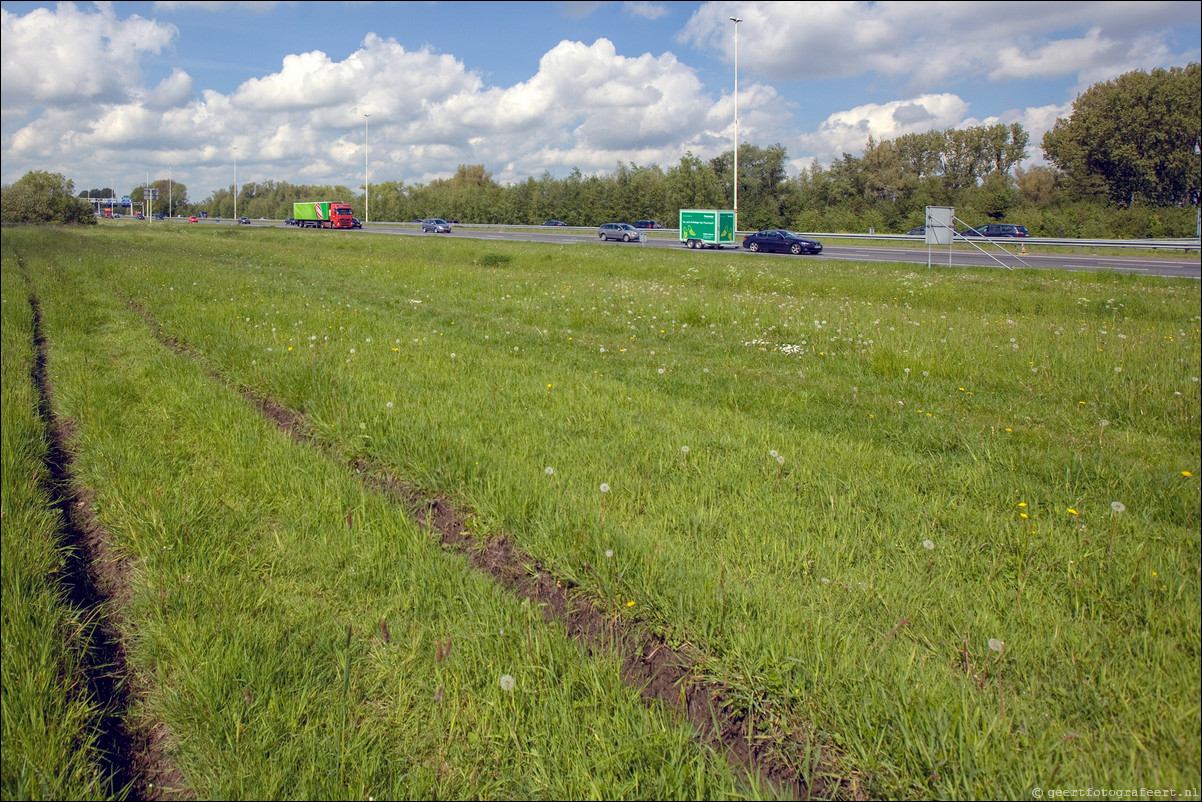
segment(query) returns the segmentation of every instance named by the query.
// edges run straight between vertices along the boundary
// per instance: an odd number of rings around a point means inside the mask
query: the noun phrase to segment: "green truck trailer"
[[[692,209],[679,211],[679,240],[689,248],[720,248],[726,245],[735,244],[736,230],[736,213],[732,210],[703,210]]]

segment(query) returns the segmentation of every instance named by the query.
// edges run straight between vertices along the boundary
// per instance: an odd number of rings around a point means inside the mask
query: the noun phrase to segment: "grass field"
[[[62,646],[67,606],[35,616],[9,606],[17,582],[52,600],[56,535],[46,501],[9,478],[37,470],[39,428],[29,374],[31,299],[41,306],[55,414],[72,423],[73,473],[129,570],[125,636],[135,688],[128,719],[161,724],[183,783],[201,797],[358,797],[655,798],[773,796],[782,790],[740,771],[695,738],[687,718],[621,682],[620,656],[588,649],[444,545],[360,476],[364,466],[453,501],[480,542],[505,538],[618,625],[645,627],[696,660],[691,669],[733,700],[753,739],[815,789],[888,798],[1028,798],[1033,788],[1199,788],[1200,289],[1196,282],[1075,273],[934,269],[580,245],[554,246],[250,229],[100,227],[97,231],[4,230],[4,796],[39,796],[24,765],[59,765],[79,794],[98,773],[85,737],[73,753],[26,735],[40,725],[9,725],[18,656],[9,635]],[[296,442],[264,417],[245,391],[296,412],[309,442]],[[34,699],[49,721],[73,695],[50,688]],[[69,679],[69,652],[41,662],[43,679]]]

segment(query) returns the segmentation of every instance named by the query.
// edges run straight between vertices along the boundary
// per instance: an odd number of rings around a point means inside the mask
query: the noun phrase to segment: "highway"
[[[726,258],[756,259],[829,260],[857,262],[900,262],[926,266],[929,258],[932,267],[980,267],[1002,269],[1045,269],[1079,271],[1110,271],[1160,277],[1202,279],[1202,256],[1196,253],[1179,256],[1133,255],[1116,248],[1105,254],[1059,253],[1021,253],[1019,241],[1007,241],[1001,248],[984,241],[979,246],[958,241],[950,252],[944,247],[927,248],[885,245],[825,244],[823,254],[816,256],[796,256],[780,254],[752,253],[738,246],[689,252],[701,259],[721,254]],[[658,232],[649,236],[645,243],[600,242],[592,229],[561,229],[532,226],[456,226],[450,234],[423,234],[415,224],[369,223],[362,231],[356,230],[353,234],[372,233],[408,236],[461,238],[485,241],[517,241],[618,248],[684,248],[673,233]],[[298,236],[328,236],[331,232],[297,229]],[[253,221],[252,225],[284,226],[276,221]]]
[[[1089,271],[1111,271],[1153,276],[1202,279],[1202,258],[1197,254],[1182,256],[1125,255],[1121,253],[1094,254],[1020,253],[1018,243],[1006,243],[1006,250],[983,243],[984,251],[963,243],[957,243],[951,252],[951,267],[1023,268]],[[592,233],[544,231],[535,228],[491,229],[456,226],[451,234],[423,234],[416,227],[373,225],[368,230],[399,234],[468,238],[481,240],[542,242],[556,244],[590,244],[600,247],[627,248],[674,248],[684,250],[684,246],[673,236],[649,236],[645,244],[612,242],[603,244]],[[699,258],[720,254],[750,259],[787,259],[803,261],[813,259],[868,262],[900,262],[927,265],[929,253],[925,247],[902,247],[883,245],[825,245],[820,256],[796,256],[780,254],[752,253],[740,247],[731,246],[720,250],[690,251]],[[948,267],[949,253],[947,247],[930,249],[931,267]]]

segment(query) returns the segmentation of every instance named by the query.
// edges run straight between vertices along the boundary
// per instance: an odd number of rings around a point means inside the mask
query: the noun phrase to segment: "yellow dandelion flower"
[[[1187,471],[1182,471],[1182,476],[1187,477],[1191,477],[1192,473],[1190,471],[1186,470]]]
[[[1027,505],[1027,503],[1025,502],[1021,502],[1017,505],[1020,507],[1026,507]]]
[[[1067,508],[1067,512],[1073,515],[1078,515],[1078,513],[1075,509],[1071,508]]]
[[[633,600],[629,600],[627,604],[627,607],[632,607],[637,603]]]

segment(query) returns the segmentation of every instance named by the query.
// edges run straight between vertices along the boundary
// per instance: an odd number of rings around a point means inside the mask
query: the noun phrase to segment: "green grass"
[[[520,629],[529,615],[319,455],[281,437],[205,369],[303,412],[311,433],[348,459],[363,456],[465,506],[479,535],[505,533],[557,575],[678,643],[692,643],[756,718],[788,730],[816,729],[875,797],[1023,797],[1033,788],[1199,786],[1199,289],[1196,283],[1101,274],[935,269],[578,245],[554,246],[382,237],[301,237],[284,230],[113,230],[93,232],[5,232],[52,306],[59,402],[79,423],[79,460],[102,517],[140,560],[137,665],[158,683],[145,704],[177,734],[180,764],[201,795],[332,794],[331,776],[350,794],[687,796],[744,793],[712,760],[616,684],[615,668],[583,656],[552,629],[529,624],[540,649],[483,634]],[[447,665],[431,659],[442,636],[465,648],[453,705],[431,701]],[[136,302],[163,330],[198,353],[200,365],[166,350],[121,298]],[[499,673],[513,674],[522,688],[548,677],[536,701],[497,691]],[[383,648],[368,635],[383,617],[407,645]],[[387,731],[418,755],[399,784],[403,751],[389,751]],[[354,626],[346,697],[346,625]],[[347,509],[366,529],[345,529]],[[264,708],[242,704],[246,687]]]
[[[0,520],[3,534],[0,538],[0,608],[3,637],[0,641],[0,791],[5,799],[99,799],[114,792],[105,773],[97,729],[102,710],[87,690],[86,647],[94,621],[87,612],[72,605],[63,586],[66,560],[62,521],[46,489],[47,434],[38,414],[38,395],[32,380],[34,360],[33,315],[27,286],[6,235],[2,253],[2,362],[3,384],[0,433]]]

